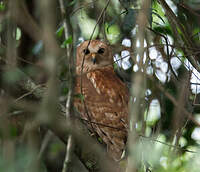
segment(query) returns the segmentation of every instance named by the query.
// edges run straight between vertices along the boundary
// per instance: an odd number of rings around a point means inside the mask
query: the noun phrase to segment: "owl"
[[[98,135],[107,146],[107,150],[110,157],[117,161],[120,160],[126,143],[127,138],[128,118],[128,104],[129,98],[128,89],[126,86],[118,77],[114,72],[112,51],[109,46],[103,42],[98,40],[91,40],[90,43],[87,41],[83,42],[77,49],[76,75],[75,94],[81,94],[83,99],[76,97],[74,101],[74,105],[80,114],[84,121],[87,121],[87,125],[91,131],[97,133]]]

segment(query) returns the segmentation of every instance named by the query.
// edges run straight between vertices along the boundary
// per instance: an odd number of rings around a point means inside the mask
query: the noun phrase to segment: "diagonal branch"
[[[174,13],[168,5],[165,0],[159,0],[160,3],[164,9],[166,13],[166,16],[171,24],[172,24],[176,26],[175,28],[172,26],[177,32],[178,33],[177,29],[176,28],[176,27],[179,28],[182,33],[183,41],[188,47],[192,48],[196,48],[194,44],[190,38],[190,37],[183,26],[179,21]],[[195,68],[199,73],[200,71],[200,67],[197,63],[197,62],[193,56],[187,56],[187,57],[190,62]],[[192,51],[186,50],[189,51],[189,53],[190,55],[190,52],[193,53],[191,52]]]

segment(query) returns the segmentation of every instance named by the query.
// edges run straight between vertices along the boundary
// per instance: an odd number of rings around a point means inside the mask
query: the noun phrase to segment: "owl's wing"
[[[128,120],[128,103],[129,99],[128,90],[124,83],[120,80],[114,72],[112,68],[105,68],[103,69],[94,71],[87,74],[87,78],[92,84],[98,95],[102,97],[102,102],[95,102],[95,100],[87,101],[90,111],[95,118],[98,123],[106,125],[104,126],[97,125],[96,127],[97,132],[100,136],[106,142],[108,146],[108,150],[114,158],[119,160],[124,149],[127,136]]]
[[[119,79],[112,68],[103,68],[89,73],[87,74],[87,78],[89,79],[96,90],[97,93],[108,98],[108,99],[111,104],[114,103],[118,105],[119,106],[116,106],[121,108],[122,105],[128,105],[129,97],[128,89],[124,83]]]

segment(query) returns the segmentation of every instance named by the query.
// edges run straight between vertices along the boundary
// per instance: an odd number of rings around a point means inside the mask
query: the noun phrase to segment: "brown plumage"
[[[113,58],[110,47],[104,43],[100,41],[96,40],[92,40],[88,46],[88,41],[83,42],[77,49],[76,77],[76,81],[75,94],[82,94],[85,102],[85,107],[83,101],[79,98],[75,98],[74,103],[75,106],[80,113],[82,118],[88,121],[91,121],[91,123],[88,122],[88,127],[98,134],[102,139],[106,143],[108,152],[111,157],[116,160],[120,160],[123,150],[124,150],[127,137],[128,119],[128,101],[129,99],[128,90],[124,83],[118,78],[114,71],[113,64]],[[83,60],[85,58],[83,66],[82,65]],[[82,92],[80,91],[82,86]]]

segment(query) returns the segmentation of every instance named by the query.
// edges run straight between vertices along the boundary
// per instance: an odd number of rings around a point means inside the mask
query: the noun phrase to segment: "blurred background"
[[[114,166],[119,165],[113,162],[108,163],[104,153],[106,149],[102,141],[91,136],[74,110],[73,105],[74,66],[76,59],[76,47],[85,40],[92,39],[99,39],[110,45],[112,49],[115,70],[117,74],[127,85],[130,91],[130,125],[134,129],[129,133],[130,138],[128,146],[129,152],[128,157],[133,164],[122,162],[120,166],[128,171],[181,172],[186,171],[199,172],[200,158],[200,72],[200,2],[196,0],[60,0],[51,2],[47,0],[0,0],[0,168],[2,172],[23,171],[45,172],[68,171],[115,171]],[[71,143],[69,137],[73,138]]]

